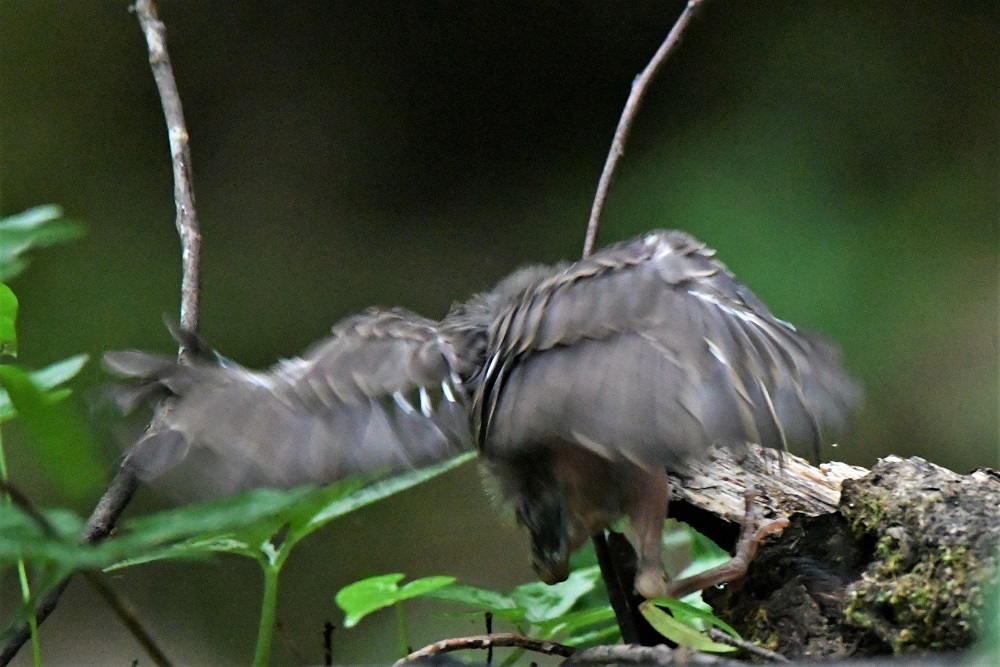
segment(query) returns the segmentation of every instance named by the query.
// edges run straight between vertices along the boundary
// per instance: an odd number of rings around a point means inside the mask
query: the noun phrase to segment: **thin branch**
[[[616,130],[597,188],[587,228],[582,256],[586,258],[593,252],[599,229],[600,219],[617,163],[622,154],[635,117],[650,83],[667,56],[674,51],[683,32],[703,0],[690,0],[661,45],[645,68],[634,81]],[[592,540],[598,559],[603,579],[623,637],[625,642],[638,642],[639,638],[637,623],[639,616],[631,611],[627,602],[630,590],[617,574],[619,570],[611,556],[603,533],[598,533]]]
[[[409,654],[395,663],[393,667],[399,667],[415,660],[459,650],[478,649],[488,649],[492,647],[515,647],[539,653],[564,657],[568,657],[577,652],[575,648],[552,641],[534,639],[513,633],[498,633],[449,639],[436,642]]]
[[[150,0],[139,0],[133,7],[147,41],[150,65],[160,96],[167,127],[173,167],[176,225],[181,242],[183,271],[181,289],[180,325],[186,330],[194,333],[198,331],[198,311],[200,291],[200,258],[201,240],[192,181],[193,177],[188,134],[185,123],[180,98],[166,46],[165,25],[159,20],[154,3]]]
[[[671,29],[666,38],[646,67],[633,82],[631,90],[615,132],[611,147],[599,180],[586,233],[583,256],[587,257],[592,253],[598,235],[600,219],[617,163],[622,154],[635,117],[648,87],[661,65],[675,49],[691,19],[703,0],[689,0],[685,8]]]
[[[108,583],[104,574],[99,571],[86,570],[81,573],[88,583],[105,601],[151,658],[156,665],[167,666],[172,664],[143,625],[136,608],[128,599],[119,593]],[[37,525],[50,537],[58,537],[58,531],[19,488],[0,479],[0,491],[8,495],[15,504]],[[4,665],[15,656],[18,645],[8,657],[6,648],[0,660]],[[69,581],[68,577],[55,588],[62,593]]]
[[[154,664],[164,667],[171,665],[170,661],[141,622],[138,611],[130,601],[110,586],[102,572],[94,571],[82,571],[82,575],[91,586],[104,600],[114,612],[150,657]]]
[[[761,647],[748,641],[733,636],[716,628],[711,628],[708,632],[710,638],[714,641],[735,647],[751,655],[763,658],[769,661],[779,663],[789,663],[789,659],[780,654]]]
[[[579,651],[560,664],[566,667],[573,665],[604,665],[608,664],[625,665],[666,665],[689,664],[737,665],[745,664],[683,648],[674,649],[665,645],[647,646],[624,644],[616,645],[600,645]]]
[[[306,658],[305,654],[298,645],[287,628],[284,623],[279,620],[275,624],[278,636],[281,639],[293,662],[297,664],[309,664],[311,661]]]
[[[96,506],[81,535],[81,542],[88,544],[103,540],[111,531],[115,523],[138,487],[138,479],[130,472],[120,467],[109,487]],[[16,627],[0,650],[0,666],[7,665],[30,637],[30,625],[25,622]],[[61,596],[69,584],[70,578],[68,577],[43,596],[37,604],[35,610],[36,621],[40,626],[56,607]]]
[[[332,639],[335,626],[328,620],[324,622],[323,633],[324,665],[328,667],[333,665]]]
[[[185,330],[197,332],[199,316],[201,238],[194,198],[189,140],[178,92],[166,48],[165,29],[151,0],[140,0],[130,9],[135,12],[147,41],[150,63],[164,110],[172,159],[177,228],[182,248],[182,271],[180,323]],[[108,536],[138,488],[139,480],[129,468],[119,467],[114,478],[89,518],[81,537],[82,543],[94,543]],[[0,667],[9,663],[30,636],[29,624],[23,623],[14,630],[0,651]],[[35,608],[37,623],[42,623],[53,611],[69,582],[69,577],[45,595]],[[182,360],[187,356],[182,348],[179,353]],[[159,410],[153,421],[154,425],[161,415]]]

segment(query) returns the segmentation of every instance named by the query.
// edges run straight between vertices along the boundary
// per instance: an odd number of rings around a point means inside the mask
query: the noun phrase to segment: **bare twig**
[[[169,660],[143,625],[136,608],[131,602],[112,587],[101,572],[86,570],[81,573],[88,583],[105,601],[151,658],[155,664],[163,666],[170,665]],[[54,527],[22,491],[4,480],[0,480],[0,492],[6,493],[24,513],[49,536],[55,537],[59,534]],[[14,648],[14,652],[7,656],[6,649],[0,659],[5,664],[14,657],[19,646]],[[56,590],[62,591],[68,583],[68,578],[57,586]]]
[[[159,647],[151,635],[144,627],[141,621],[137,610],[131,602],[111,587],[102,573],[94,571],[83,571],[82,575],[96,592],[101,596],[147,653],[155,664],[164,667],[168,667],[171,663],[165,654]]]
[[[624,151],[624,147],[639,107],[651,81],[664,61],[675,49],[683,32],[703,0],[689,0],[685,8],[671,29],[666,38],[646,67],[633,82],[631,90],[615,132],[611,147],[599,180],[587,228],[583,253],[584,258],[589,256],[593,251],[599,229],[599,222],[617,163]]]
[[[587,228],[582,256],[586,258],[592,253],[598,235],[600,219],[617,163],[623,152],[633,122],[649,84],[666,58],[676,47],[683,33],[702,0],[689,0],[683,11],[646,67],[635,79],[618,124],[597,188]],[[599,532],[592,540],[598,559],[603,579],[625,642],[638,642],[637,616],[630,608],[627,601],[630,590],[630,583],[622,582],[617,574],[618,569],[610,555],[604,534]]]
[[[185,330],[196,333],[198,329],[198,310],[200,290],[200,255],[201,239],[195,203],[189,140],[179,95],[166,47],[165,27],[158,17],[155,5],[151,0],[138,0],[133,8],[144,33],[148,47],[150,64],[160,96],[166,122],[173,166],[176,225],[181,240],[183,272],[181,290],[180,324]]]
[[[695,664],[732,665],[743,664],[712,655],[681,648],[671,648],[665,645],[647,646],[625,644],[599,645],[575,653],[562,663],[563,666],[580,665],[604,665],[608,664],[627,665],[662,665]]]
[[[297,664],[309,664],[311,661],[306,658],[305,654],[298,645],[287,628],[284,623],[279,620],[275,624],[278,636],[279,636],[293,661]]]
[[[326,621],[325,620],[323,630],[324,665],[328,667],[333,665],[332,638],[335,627],[330,621]]]
[[[200,253],[201,239],[194,199],[189,141],[179,96],[166,48],[164,25],[158,18],[155,6],[151,0],[140,0],[130,9],[135,12],[147,41],[150,63],[163,106],[172,158],[177,227],[182,247],[182,270],[180,324],[185,330],[197,332],[200,288]],[[133,471],[125,467],[119,467],[108,489],[98,503],[87,522],[81,538],[84,543],[98,542],[109,535],[118,519],[136,492],[139,482]],[[14,630],[0,651],[0,667],[9,663],[30,636],[29,624],[23,623]],[[68,578],[49,592],[36,606],[35,615],[39,625],[50,615],[68,584]],[[179,353],[183,360],[187,355],[182,348]]]
[[[766,659],[772,662],[783,663],[791,662],[786,657],[780,654],[761,647],[748,641],[733,636],[716,628],[712,628],[708,632],[710,638],[714,641],[735,647],[749,654]]]
[[[493,623],[492,625],[493,616],[492,612],[486,611],[484,615],[485,621],[485,628],[488,635],[493,633]],[[494,648],[491,644],[487,649],[487,654],[486,665],[491,667],[493,660]]]
[[[498,633],[449,639],[436,642],[409,654],[395,663],[393,667],[400,667],[409,662],[419,659],[459,650],[478,649],[488,649],[492,647],[515,647],[539,653],[564,657],[569,657],[575,653],[575,648],[551,641],[534,639],[513,633]]]

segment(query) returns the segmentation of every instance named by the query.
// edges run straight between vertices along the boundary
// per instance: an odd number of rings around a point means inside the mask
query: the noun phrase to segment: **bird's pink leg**
[[[693,576],[671,582],[665,588],[665,597],[679,598],[696,591],[734,581],[746,575],[749,565],[755,556],[760,543],[768,535],[780,533],[788,524],[788,520],[784,518],[762,523],[755,510],[754,504],[757,494],[754,490],[745,493],[746,508],[734,557],[725,564]]]

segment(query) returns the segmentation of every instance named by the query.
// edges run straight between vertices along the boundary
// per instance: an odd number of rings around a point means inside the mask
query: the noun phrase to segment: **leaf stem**
[[[271,650],[271,645],[276,617],[278,576],[280,571],[280,566],[261,560],[264,576],[264,585],[256,649],[253,661],[254,667],[263,667],[268,664]]]
[[[19,558],[17,562],[19,579],[22,597],[25,607],[30,634],[33,659],[33,664],[37,667],[42,665],[40,644],[38,632],[38,623],[34,611],[33,603],[30,591],[30,587],[25,566],[23,559]],[[7,470],[2,439],[2,431],[0,431],[0,480],[7,482]]]
[[[405,611],[404,612],[402,601],[397,601],[394,606],[395,607],[398,632],[403,657],[407,656],[411,652],[409,635],[407,625]]]

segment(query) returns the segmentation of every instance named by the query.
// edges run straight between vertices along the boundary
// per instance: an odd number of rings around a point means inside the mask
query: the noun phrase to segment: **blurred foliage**
[[[104,482],[104,465],[98,460],[88,427],[73,407],[64,401],[71,391],[60,386],[78,374],[86,362],[86,355],[76,355],[36,372],[9,364],[0,364],[0,424],[17,415],[34,440],[31,451],[62,492],[78,499],[91,496]],[[30,249],[49,246],[81,237],[85,231],[81,224],[62,219],[62,210],[55,206],[40,206],[0,220],[0,280],[7,280],[16,276],[28,266],[28,259],[23,255]],[[18,343],[16,324],[19,302],[15,294],[4,284],[0,283],[0,348],[7,356],[16,356]],[[0,476],[6,478],[6,463],[0,465]],[[6,458],[0,446],[0,460]]]
[[[49,205],[33,208],[18,214],[0,219],[0,282],[5,282],[20,273],[27,267],[28,259],[22,255],[30,249],[44,247],[79,238],[83,235],[85,230],[83,224],[63,219],[62,210],[56,206]]]
[[[303,487],[290,491],[262,489],[219,500],[161,512],[122,523],[113,536],[97,544],[79,543],[83,520],[64,509],[48,510],[43,524],[20,505],[8,502],[0,504],[0,570],[23,563],[46,574],[40,585],[37,580],[33,588],[35,599],[72,571],[100,569],[115,570],[166,559],[179,560],[203,559],[216,554],[231,554],[256,560],[263,570],[265,583],[254,665],[268,665],[276,618],[278,574],[295,546],[308,535],[337,518],[441,474],[473,458],[471,452],[427,468],[366,485],[359,479],[350,479],[321,488]]]
[[[487,612],[495,619],[507,622],[522,636],[545,640],[556,640],[567,645],[581,648],[620,641],[621,635],[597,565],[585,564],[594,560],[593,546],[589,546],[574,556],[572,569],[565,582],[549,585],[536,581],[520,585],[507,593],[457,583],[454,577],[440,575],[420,578],[399,587],[404,575],[400,573],[372,576],[345,586],[335,596],[336,603],[345,613],[344,628],[351,628],[368,615],[388,607],[395,607],[399,618],[400,642],[405,656],[411,645],[401,605],[403,601],[421,597],[471,606],[479,610],[475,617]],[[717,627],[735,637],[740,637],[733,628],[716,617],[697,591],[680,600],[666,599],[651,600],[641,606],[642,613],[655,629],[675,644],[705,652],[732,652],[734,648],[713,641],[703,632],[711,627]],[[694,576],[725,563],[732,558],[724,550],[686,524],[669,519],[661,536],[666,550],[675,552],[685,546],[691,560],[678,577]],[[510,664],[521,656],[522,650],[513,650],[504,664]]]

